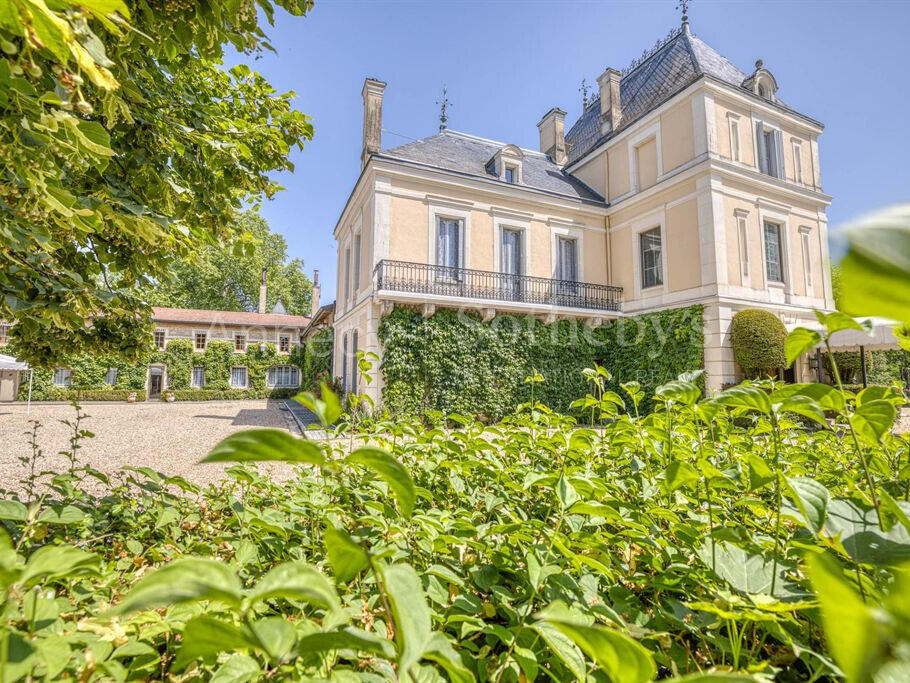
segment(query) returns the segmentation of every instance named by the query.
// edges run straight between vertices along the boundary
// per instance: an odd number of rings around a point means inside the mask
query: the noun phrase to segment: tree
[[[262,268],[267,271],[267,310],[271,311],[279,298],[289,313],[296,315],[310,315],[311,309],[312,283],[303,271],[304,264],[299,258],[288,261],[286,241],[282,235],[271,232],[267,222],[255,211],[247,211],[237,216],[237,231],[244,235],[245,247],[230,243],[206,247],[192,257],[176,262],[171,280],[148,290],[147,299],[152,305],[223,310],[246,311],[257,311]]]
[[[226,0],[222,2],[179,0],[0,0],[0,299],[0,318],[15,321],[11,334],[17,355],[35,365],[48,365],[61,355],[80,352],[115,353],[129,360],[149,350],[150,309],[138,296],[142,286],[167,280],[173,264],[200,247],[234,237],[236,211],[281,188],[269,174],[294,168],[287,155],[313,136],[309,118],[292,108],[293,93],[278,94],[263,77],[242,64],[225,71],[220,64],[225,43],[248,56],[269,47],[257,19],[257,6],[271,24],[275,4],[298,16],[310,9],[312,0]]]
[[[745,374],[750,377],[763,376],[774,376],[779,369],[786,366],[785,342],[787,335],[786,328],[779,318],[770,311],[758,309],[748,309],[737,312],[733,317],[731,327],[731,340],[735,360],[742,368]]]

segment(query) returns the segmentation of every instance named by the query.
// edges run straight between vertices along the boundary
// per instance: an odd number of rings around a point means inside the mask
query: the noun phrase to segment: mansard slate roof
[[[672,96],[703,76],[707,75],[750,93],[742,84],[748,76],[708,45],[691,33],[686,25],[672,32],[658,48],[622,76],[620,83],[622,118],[621,124],[624,126],[657,107]],[[566,134],[569,164],[581,157],[611,135],[613,130],[601,135],[600,120],[600,99],[597,95]],[[790,111],[796,112],[778,99],[773,103]]]
[[[480,177],[500,182],[499,177],[488,169],[488,161],[507,144],[449,130],[443,130],[438,134],[381,152],[377,157],[401,160],[467,175]],[[603,198],[582,182],[564,172],[547,156],[537,151],[521,149],[523,156],[520,186],[550,193],[602,204]]]

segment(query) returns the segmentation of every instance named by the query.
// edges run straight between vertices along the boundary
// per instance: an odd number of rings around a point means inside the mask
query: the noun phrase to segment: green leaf
[[[290,651],[296,641],[296,633],[293,625],[281,616],[272,616],[257,620],[251,625],[250,629],[259,645],[269,656],[274,661],[279,661]]]
[[[566,477],[564,473],[561,473],[556,485],[556,492],[562,509],[566,509],[572,506],[575,502],[579,500],[579,496],[576,490]]]
[[[664,479],[663,486],[667,492],[672,492],[683,487],[688,487],[698,482],[700,478],[700,474],[693,466],[686,462],[679,460],[674,460],[664,471]]]
[[[397,659],[399,676],[403,678],[423,656],[430,644],[432,633],[431,613],[418,575],[410,565],[402,564],[380,566],[381,579],[389,601],[395,626],[395,639],[398,644],[399,654]]]
[[[693,405],[701,396],[701,390],[697,385],[690,381],[675,380],[658,387],[655,392],[657,396],[667,401],[672,401],[689,406]]]
[[[840,543],[849,556],[857,562],[882,565],[892,565],[897,561],[910,559],[910,531],[902,526],[895,526],[886,531],[879,526],[877,513],[871,506],[867,506],[851,499],[836,497],[828,502],[827,517],[823,532],[828,537],[839,537]]]
[[[879,399],[865,402],[857,406],[856,411],[850,417],[851,424],[855,432],[871,445],[877,445],[883,436],[891,430],[897,415],[894,405],[888,401]]]
[[[774,575],[774,564],[772,558],[750,553],[735,545],[723,541],[715,542],[713,550],[711,542],[707,540],[696,548],[696,554],[708,568],[713,568],[714,572],[736,590],[749,594],[772,595],[771,591],[772,579]],[[786,583],[784,572],[785,568],[780,562],[776,565],[778,574],[773,597],[793,597],[801,594],[791,589]]]
[[[890,531],[893,526],[895,521],[901,525],[906,531],[910,532],[910,502],[904,501],[896,501],[883,487],[878,490],[880,506],[882,513],[882,530],[886,532]]]
[[[358,652],[368,652],[391,660],[395,658],[397,652],[392,642],[380,637],[376,634],[352,627],[346,627],[345,629],[337,631],[314,633],[301,638],[297,646],[297,650],[300,654],[315,653],[344,649],[348,649]]]
[[[770,396],[772,404],[780,403],[793,396],[805,396],[816,402],[822,410],[843,411],[845,406],[844,396],[836,387],[819,383],[796,383],[783,386],[775,389]]]
[[[563,621],[556,621],[549,619],[550,624],[570,639],[593,659],[597,666],[608,675],[613,683],[645,683],[652,680],[658,672],[651,653],[633,639],[617,631],[600,626],[591,626]]]
[[[810,578],[819,602],[826,639],[831,652],[848,681],[869,681],[884,659],[884,644],[881,629],[875,618],[857,594],[842,578],[842,573],[832,560],[822,555],[808,555],[807,560]]]
[[[12,500],[0,500],[0,519],[21,522],[27,521],[28,516],[28,510],[25,505],[18,501]]]
[[[410,517],[413,511],[416,500],[416,491],[412,480],[407,470],[387,451],[380,448],[367,446],[356,449],[352,454],[345,458],[344,462],[362,465],[376,474],[390,487],[398,502],[403,517]]]
[[[312,392],[301,392],[293,399],[306,407],[315,414],[320,423],[323,427],[327,427],[334,423],[342,414],[342,410],[339,398],[325,382],[321,382],[321,399],[317,397]]]
[[[255,647],[255,643],[250,641],[241,629],[225,621],[208,616],[203,615],[194,617],[188,621],[184,627],[181,640],[181,645],[174,665],[175,671],[180,671],[187,665],[198,658],[205,658],[223,652],[231,652]]]
[[[136,583],[121,602],[112,610],[116,614],[123,614],[150,608],[203,600],[219,601],[238,608],[242,597],[240,581],[234,572],[225,564],[216,560],[199,558],[185,558],[176,560],[148,574]]]
[[[554,624],[544,621],[532,623],[531,628],[541,636],[552,651],[575,677],[577,681],[586,681],[587,668],[583,655],[570,638],[563,634]]]
[[[806,526],[814,533],[818,534],[825,522],[830,494],[825,486],[808,477],[794,477],[786,479],[789,494],[801,513]]]
[[[757,387],[748,385],[737,385],[722,392],[715,397],[714,401],[725,406],[737,408],[743,408],[748,410],[757,411],[763,414],[770,414],[771,410],[771,404],[769,396],[767,392]]]
[[[820,406],[812,399],[807,396],[801,395],[794,395],[784,400],[775,406],[776,410],[780,413],[795,413],[811,419],[821,425],[826,426],[827,424],[824,412]]]
[[[18,581],[27,587],[36,583],[40,580],[48,580],[65,579],[73,576],[97,573],[100,562],[98,555],[86,552],[69,545],[45,545],[37,550],[30,556]]]
[[[228,657],[224,663],[217,669],[211,679],[211,683],[246,683],[260,677],[263,672],[258,661],[250,656],[242,654],[235,654]]]
[[[851,330],[869,333],[872,325],[867,321],[861,322],[841,311],[835,311],[827,314],[816,310],[815,314],[820,323],[825,326],[828,336],[843,330]]]
[[[910,204],[904,204],[885,209],[861,220],[844,231],[849,240],[849,251],[840,263],[842,286],[841,306],[845,311],[864,315],[875,315],[891,318],[901,322],[910,322]]]
[[[346,583],[353,578],[369,564],[369,559],[366,551],[346,531],[329,526],[324,532],[324,541],[329,562],[338,581]]]
[[[433,635],[423,657],[435,662],[441,666],[447,673],[450,681],[454,683],[472,683],[477,680],[474,675],[463,663],[448,638],[442,633],[437,632]]]
[[[340,601],[335,589],[327,578],[315,568],[302,561],[290,561],[274,567],[246,593],[246,603],[251,606],[263,601],[278,598],[303,601],[335,611],[340,610]]]
[[[284,431],[276,429],[253,429],[234,433],[217,444],[201,462],[217,462],[234,461],[238,462],[279,461],[314,464],[323,467],[326,463],[324,452],[317,443],[304,439],[297,438]]]
[[[750,453],[746,458],[749,465],[749,486],[750,490],[755,490],[774,480],[775,474],[764,460],[756,454]]]

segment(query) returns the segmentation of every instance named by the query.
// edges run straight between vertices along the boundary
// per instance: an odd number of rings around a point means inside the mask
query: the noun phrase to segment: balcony
[[[507,308],[530,309],[537,307],[551,307],[570,308],[596,312],[617,312],[621,310],[622,288],[604,285],[477,270],[391,260],[381,260],[374,269],[375,290],[379,293],[402,293],[413,299],[423,295],[429,300],[435,298],[479,300],[499,304],[513,304]]]

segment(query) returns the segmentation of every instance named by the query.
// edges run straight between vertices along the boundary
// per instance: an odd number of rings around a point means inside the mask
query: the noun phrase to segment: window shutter
[[[776,169],[776,177],[783,179],[785,178],[783,150],[782,145],[782,134],[779,130],[774,132],[774,137],[776,148],[775,159],[777,168]]]
[[[758,163],[760,172],[764,173],[768,173],[767,152],[765,141],[763,125],[761,122],[756,122],[756,129],[757,151]]]

